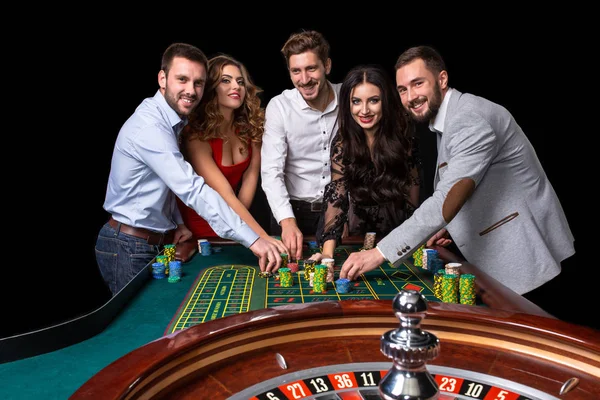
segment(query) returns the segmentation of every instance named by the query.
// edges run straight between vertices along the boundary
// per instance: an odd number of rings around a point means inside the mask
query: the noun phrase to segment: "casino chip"
[[[259,272],[259,277],[264,278],[268,278],[272,277],[272,274],[270,272],[264,271]]]

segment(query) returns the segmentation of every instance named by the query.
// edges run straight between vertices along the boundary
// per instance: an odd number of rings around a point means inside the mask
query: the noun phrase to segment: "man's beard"
[[[189,98],[192,102],[196,100],[193,96],[179,96],[179,94],[171,93],[168,89],[167,85],[164,96],[167,103],[180,117],[187,117],[193,110],[197,105],[192,108],[184,108],[180,106],[178,102],[180,98]]]
[[[416,122],[420,123],[429,122],[435,118],[441,106],[442,100],[442,92],[438,82],[436,81],[432,96],[426,100],[424,100],[424,96],[420,96],[420,97],[410,102],[408,105],[407,111]],[[428,101],[428,109],[425,113],[416,115],[412,108],[412,104],[419,102],[423,102]]]

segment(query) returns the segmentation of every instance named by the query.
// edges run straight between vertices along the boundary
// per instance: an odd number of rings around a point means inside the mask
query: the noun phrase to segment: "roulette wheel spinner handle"
[[[414,290],[408,290],[402,289],[395,297],[393,301],[394,312],[400,323],[399,328],[385,332],[381,338],[380,350],[386,356],[393,359],[393,366],[380,382],[379,387],[379,395],[386,400],[437,399],[439,394],[439,387],[426,367],[426,363],[438,356],[440,346],[438,338],[434,335],[420,329],[420,325],[427,312],[427,301],[424,295]]]

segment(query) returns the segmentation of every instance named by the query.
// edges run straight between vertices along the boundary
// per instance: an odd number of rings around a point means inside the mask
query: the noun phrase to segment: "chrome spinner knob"
[[[437,399],[439,394],[439,387],[426,367],[426,363],[438,356],[440,347],[439,340],[435,335],[420,329],[421,322],[426,315],[427,307],[427,300],[419,291],[402,289],[395,297],[393,301],[393,306],[395,314],[400,321],[400,328],[386,332],[382,335],[380,348],[382,353],[393,360],[393,366],[379,383],[379,393],[383,400],[414,400]]]

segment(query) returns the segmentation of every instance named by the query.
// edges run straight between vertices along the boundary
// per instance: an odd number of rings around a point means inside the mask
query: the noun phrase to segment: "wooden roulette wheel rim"
[[[380,336],[388,330],[397,328],[399,323],[393,312],[391,300],[344,300],[279,306],[231,316],[200,324],[153,341],[123,356],[100,371],[77,390],[70,399],[143,399],[158,398],[223,399],[260,382],[295,371],[335,364],[391,361],[379,351]],[[564,383],[572,377],[580,382],[562,398],[569,399],[592,398],[600,392],[600,333],[594,329],[544,317],[473,306],[429,302],[427,316],[420,327],[438,336],[441,344],[440,356],[429,363],[493,375],[557,395]],[[289,369],[281,369],[276,360],[275,353],[283,354]]]

